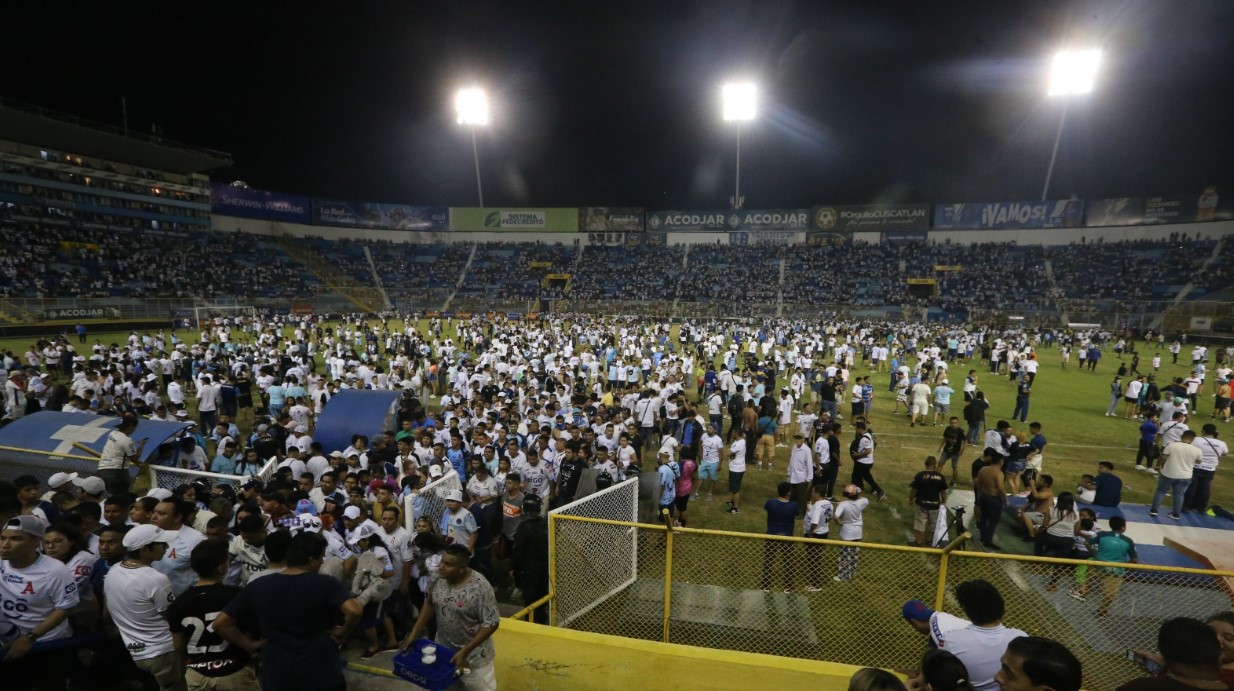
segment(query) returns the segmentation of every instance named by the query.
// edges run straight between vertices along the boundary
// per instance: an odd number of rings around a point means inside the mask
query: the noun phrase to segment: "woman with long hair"
[[[74,521],[62,520],[47,528],[43,540],[44,554],[65,564],[74,579],[79,597],[79,604],[68,613],[74,631],[78,633],[90,633],[98,628],[99,609],[90,584],[93,567],[97,557],[88,551],[88,537]]]
[[[1070,492],[1063,492],[1057,495],[1055,506],[1046,514],[1041,528],[1038,532],[1034,550],[1036,555],[1059,558],[1071,558],[1079,528],[1080,515],[1076,512],[1074,495]],[[1067,568],[1056,566],[1052,568],[1047,584],[1047,590],[1054,591]]]

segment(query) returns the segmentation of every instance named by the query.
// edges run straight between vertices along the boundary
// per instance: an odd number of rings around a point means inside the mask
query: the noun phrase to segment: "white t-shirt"
[[[189,589],[198,578],[190,566],[190,553],[197,544],[205,540],[205,535],[188,525],[183,525],[179,530],[166,532],[168,547],[163,559],[153,563],[152,567],[167,577],[171,583],[173,593],[178,596]]]
[[[387,546],[394,570],[394,574],[390,579],[391,587],[396,590],[401,583],[404,564],[413,560],[414,556],[411,541],[411,536],[404,527],[400,526],[392,533],[386,533],[383,527],[381,537]]]
[[[720,452],[723,445],[723,439],[718,435],[714,435],[704,434],[701,439],[702,459],[702,463],[718,463],[720,460]]]
[[[868,498],[861,497],[855,500],[841,501],[835,510],[834,516],[840,525],[838,539],[843,540],[860,540],[863,536],[863,519],[862,512],[870,503]]]
[[[985,628],[970,624],[966,627],[942,633],[936,637],[932,630],[931,635],[938,647],[954,654],[963,662],[968,672],[970,681],[978,691],[993,691],[999,688],[993,678],[1001,667],[1001,658],[1010,642],[1016,638],[1027,636],[1024,631],[1000,625],[990,628]]]
[[[1201,449],[1191,444],[1180,441],[1165,446],[1162,450],[1162,455],[1166,458],[1160,470],[1163,476],[1174,479],[1188,479],[1193,477],[1193,469],[1200,460],[1202,454]]]
[[[1195,464],[1195,469],[1209,471],[1215,471],[1218,466],[1220,457],[1228,454],[1228,445],[1220,439],[1209,437],[1197,437],[1193,442],[1194,446],[1201,451],[1201,459]]]
[[[69,610],[80,604],[77,587],[72,573],[65,564],[44,555],[39,555],[33,564],[22,569],[15,568],[6,560],[0,560],[0,621],[11,623],[23,634],[28,633],[43,622],[56,610]],[[68,638],[73,634],[67,619],[41,637],[40,641]]]
[[[108,609],[126,647],[133,659],[138,661],[159,656],[173,650],[173,641],[169,626],[162,614],[174,600],[171,582],[162,572],[150,567],[128,567],[122,563],[109,570],[104,580],[104,588]]]
[[[745,472],[746,468],[746,442],[744,438],[739,438],[734,441],[730,447],[729,465],[728,472]]]
[[[100,458],[99,465],[99,470],[114,470],[123,468],[127,459],[137,453],[137,445],[130,436],[118,430],[114,430],[109,433]]]

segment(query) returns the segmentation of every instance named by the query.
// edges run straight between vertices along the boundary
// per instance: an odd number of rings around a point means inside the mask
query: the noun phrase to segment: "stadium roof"
[[[197,173],[232,165],[231,154],[204,148],[195,147],[153,136],[124,132],[116,128],[8,99],[0,99],[0,137],[33,146],[178,174]]]

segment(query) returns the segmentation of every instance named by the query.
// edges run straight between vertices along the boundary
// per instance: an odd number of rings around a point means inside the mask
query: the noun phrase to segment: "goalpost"
[[[632,585],[638,577],[638,513],[639,485],[637,476],[567,504],[549,512],[550,529],[549,562],[553,580],[549,585],[555,596],[552,601],[550,621],[558,626],[566,627]],[[601,523],[569,519],[573,517],[619,521],[623,524]]]
[[[213,328],[215,318],[224,319],[230,319],[234,327],[240,317],[250,321],[257,316],[257,307],[249,305],[204,305],[193,307],[193,323],[197,329]]]

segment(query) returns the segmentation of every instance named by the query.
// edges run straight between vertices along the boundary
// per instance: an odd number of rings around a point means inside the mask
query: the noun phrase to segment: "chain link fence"
[[[638,521],[639,478],[634,477],[555,509],[549,513],[551,533],[556,519],[564,517],[623,520],[627,525],[578,521],[570,524],[571,530],[550,534],[550,561],[564,566],[563,575],[571,581],[565,597],[556,599],[550,615],[559,626],[568,626],[633,584],[639,572],[639,529],[631,525]]]
[[[1093,561],[1063,560],[961,551],[966,535],[942,549],[922,548],[679,528],[614,519],[558,513],[551,517],[554,624],[585,631],[689,645],[888,668],[915,668],[928,642],[901,619],[900,609],[908,599],[921,599],[943,612],[964,616],[953,596],[954,588],[965,580],[984,579],[997,587],[1006,601],[1005,625],[1065,643],[1084,662],[1085,688],[1101,691],[1114,688],[1145,673],[1125,657],[1128,649],[1155,650],[1157,630],[1163,620],[1180,615],[1200,619],[1230,608],[1234,593],[1234,573],[1142,565],[1105,566]]]
[[[450,469],[441,478],[406,496],[403,501],[404,505],[403,512],[406,530],[414,535],[415,531],[415,524],[421,516],[427,517],[434,527],[438,526],[442,516],[446,510],[445,498],[450,490],[462,490],[462,485],[459,477],[455,471]]]
[[[1145,674],[1142,668],[1127,659],[1127,650],[1155,650],[1159,625],[1168,618],[1187,617],[1203,620],[1220,611],[1229,611],[1234,595],[1234,574],[1131,564],[1104,565],[1100,562],[1037,558],[959,551],[951,554],[945,580],[944,609],[962,616],[950,595],[956,586],[965,581],[982,578],[996,586],[1006,602],[1004,624],[1037,636],[1049,637],[1064,644],[1081,660],[1084,670],[1084,688],[1096,691],[1110,690]],[[1081,601],[1070,593],[1085,596]]]

